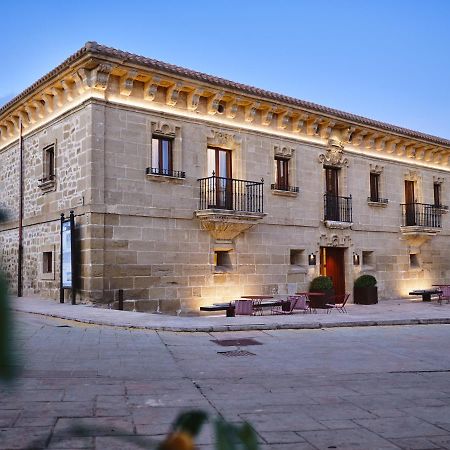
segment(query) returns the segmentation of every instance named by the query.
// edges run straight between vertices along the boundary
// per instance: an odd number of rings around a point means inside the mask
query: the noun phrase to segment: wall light
[[[308,262],[310,266],[315,266],[316,264],[316,255],[314,253],[310,253],[312,254],[309,254],[308,258]]]
[[[353,263],[355,266],[359,266],[360,264],[360,255],[356,253],[353,253]]]

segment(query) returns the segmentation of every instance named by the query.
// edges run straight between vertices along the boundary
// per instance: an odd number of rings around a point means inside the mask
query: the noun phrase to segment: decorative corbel
[[[222,99],[224,95],[223,91],[216,93],[209,98],[208,97],[207,106],[207,110],[208,114],[212,115],[216,115],[219,105],[219,103]]]
[[[0,125],[0,141],[6,141],[7,139],[7,126],[3,125]]]
[[[200,99],[200,98],[204,92],[204,90],[200,88],[196,88],[187,94],[187,106],[188,110],[192,111],[196,111],[198,107]]]
[[[304,117],[302,116],[297,116],[292,120],[293,126],[292,131],[295,133],[303,133],[306,125],[306,121]]]
[[[425,158],[424,158],[426,162],[429,162],[433,160],[434,156],[437,151],[437,149],[436,148],[432,148],[425,151]]]
[[[158,86],[161,80],[162,79],[158,76],[154,76],[148,81],[144,84],[144,99],[148,101],[153,101],[155,98],[157,92]]]
[[[261,120],[262,125],[267,126],[271,125],[272,120],[275,112],[275,107],[272,105],[262,111]]]
[[[82,68],[72,74],[72,77],[74,81],[76,90],[80,96],[82,94],[91,87],[90,71],[84,68]]]
[[[352,136],[355,131],[355,127],[350,127],[343,129],[341,132],[341,141],[345,143],[350,143],[352,140]]]
[[[177,82],[167,88],[166,99],[166,104],[169,106],[175,106],[177,103],[179,96],[180,91],[182,87],[182,83],[181,82]]]
[[[20,121],[22,124],[23,128],[28,128],[30,121],[27,113],[23,110],[19,110],[18,112]]]
[[[48,93],[44,93],[43,95],[42,93],[42,99],[44,102],[44,109],[47,114],[48,114],[52,113],[54,109],[53,104],[53,96]]]
[[[375,147],[376,135],[372,134],[367,134],[363,140],[363,146],[368,149],[372,149]]]
[[[291,111],[289,110],[285,110],[287,111],[282,111],[278,113],[277,120],[277,127],[280,129],[285,130],[287,127],[289,123],[291,115]]]
[[[50,94],[53,95],[53,104],[54,108],[55,106],[59,107],[59,108],[63,106],[63,95],[61,90],[55,87],[52,87],[50,90]]]
[[[112,64],[106,63],[101,63],[95,68],[91,71],[92,87],[95,89],[105,91],[108,85],[110,75],[113,68]]]
[[[307,124],[306,129],[308,135],[312,135],[313,136],[317,134],[319,126],[320,120],[319,118],[312,118],[307,120]]]
[[[120,78],[120,94],[126,96],[130,96],[131,93],[133,88],[134,81],[137,77],[138,75],[138,71],[136,70],[129,70],[127,73]]]
[[[397,144],[396,149],[396,155],[399,156],[404,156],[406,152],[406,144],[401,142]]]
[[[24,108],[28,116],[30,124],[32,124],[36,123],[36,115],[37,111],[36,110],[33,106],[29,105],[26,105]]]
[[[388,141],[386,145],[386,153],[391,154],[392,154],[396,151],[397,145],[400,141],[399,139],[392,139]]]
[[[20,117],[17,115],[12,115],[10,118],[10,120],[13,125],[13,131],[12,129],[13,135],[16,130],[19,130],[20,126]]]
[[[226,116],[230,119],[234,119],[236,116],[239,106],[239,102],[242,100],[238,97],[237,97],[227,103],[226,108]]]
[[[351,143],[356,146],[360,146],[363,142],[364,139],[368,132],[363,130],[364,131],[361,131],[353,133],[352,139]]]
[[[330,137],[334,127],[336,124],[336,122],[325,119],[320,123],[320,129],[319,127],[320,133],[320,137],[323,139],[328,140]]]
[[[61,83],[63,90],[63,97],[65,101],[69,102],[73,101],[73,94],[72,87],[73,87],[69,82],[68,80],[62,80]]]
[[[383,136],[384,137],[380,137],[375,140],[375,149],[380,152],[384,151],[386,147],[386,143],[387,137]]]
[[[245,121],[250,123],[253,122],[254,118],[255,118],[256,112],[260,105],[260,102],[252,102],[252,103],[246,106],[245,109]]]
[[[4,122],[6,126],[6,135],[10,137],[10,138],[14,137],[15,125],[15,124],[10,117],[9,119],[8,119]]]
[[[413,144],[406,147],[406,156],[409,158],[415,158],[416,154],[416,148]]]
[[[421,147],[416,148],[416,154],[415,156],[416,160],[423,160],[425,156],[426,149],[427,148],[423,146]]]
[[[35,108],[36,114],[39,119],[40,119],[44,118],[45,112],[45,108],[43,103],[42,100],[36,100],[31,102],[31,106]]]

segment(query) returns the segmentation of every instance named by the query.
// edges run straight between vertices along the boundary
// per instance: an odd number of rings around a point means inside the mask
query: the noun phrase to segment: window
[[[53,253],[50,251],[45,251],[47,252],[43,252],[42,265],[42,273],[45,274],[49,274],[53,273]]]
[[[45,147],[43,151],[43,177],[40,181],[44,183],[50,181],[54,180],[55,176],[55,147],[52,143],[52,145]]]
[[[300,266],[304,265],[304,250],[300,249],[290,249],[290,265],[295,266]]]
[[[370,201],[374,202],[378,202],[380,199],[379,191],[380,183],[380,174],[371,172],[370,175]]]
[[[228,251],[215,251],[214,254],[214,261],[215,271],[218,272],[222,272],[229,271],[232,267],[232,265],[230,255]]]
[[[415,269],[420,268],[420,262],[417,254],[410,254],[409,257],[410,263],[410,267],[411,269]]]
[[[362,251],[362,265],[372,267],[374,264],[374,258],[373,251]]]
[[[441,184],[439,183],[434,183],[433,187],[434,189],[434,204],[436,207],[440,207],[442,206],[441,199]]]
[[[174,176],[173,171],[173,162],[172,149],[173,139],[164,137],[152,136],[152,163],[151,172],[152,174],[161,175]]]
[[[276,190],[289,190],[289,159],[279,157],[275,157],[276,163]]]

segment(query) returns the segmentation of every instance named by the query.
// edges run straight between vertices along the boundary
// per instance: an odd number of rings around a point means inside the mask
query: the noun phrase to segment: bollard
[[[123,310],[123,289],[119,289],[118,294],[118,310]]]

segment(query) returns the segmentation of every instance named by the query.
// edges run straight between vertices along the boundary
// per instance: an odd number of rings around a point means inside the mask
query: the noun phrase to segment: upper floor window
[[[438,207],[441,207],[442,205],[441,190],[441,183],[434,183],[433,187],[434,195],[434,205]]]
[[[380,198],[380,174],[371,172],[370,175],[370,201],[374,202],[378,202]]]
[[[173,176],[173,158],[172,151],[173,139],[165,137],[153,136],[152,139],[152,163],[151,172],[152,174],[161,175]]]
[[[289,190],[289,159],[280,157],[275,157],[276,165],[276,189],[281,190]]]
[[[45,181],[52,180],[55,176],[55,149],[54,145],[51,145],[45,148],[44,149],[44,169],[43,180],[41,181]]]

